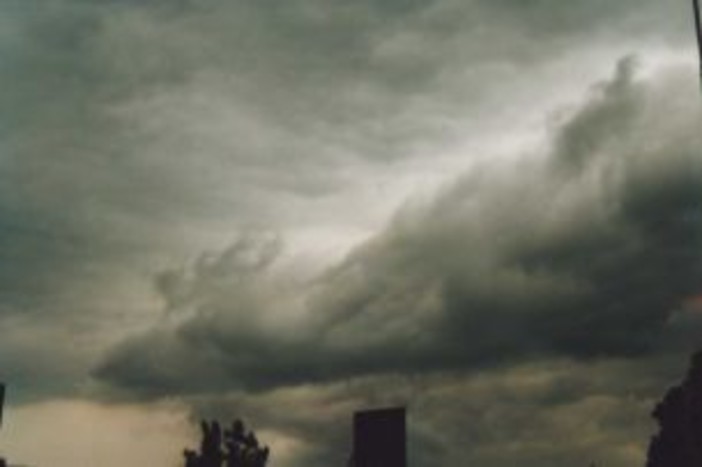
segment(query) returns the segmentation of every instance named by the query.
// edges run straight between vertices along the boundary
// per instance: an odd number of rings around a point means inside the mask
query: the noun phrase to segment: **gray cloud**
[[[510,465],[565,465],[591,458],[616,467],[638,463],[647,434],[646,410],[683,368],[683,355],[700,342],[699,279],[700,119],[693,69],[662,71],[658,64],[693,47],[688,2],[622,1],[365,0],[354,2],[307,0],[280,2],[204,0],[161,1],[57,0],[48,5],[30,0],[1,2],[0,29],[0,171],[0,366],[13,403],[68,396],[151,398],[173,395],[188,401],[195,416],[240,416],[299,443],[289,465],[340,465],[348,448],[348,415],[357,407],[409,403],[412,458],[418,466],[443,464]],[[548,149],[500,158],[494,153],[522,151],[522,134],[539,133],[544,111],[569,100],[572,106],[552,116]],[[581,88],[631,49],[655,65],[637,72],[629,60],[578,104]],[[315,279],[299,264],[300,238],[336,260]],[[465,172],[433,196],[419,195],[459,171]],[[334,249],[368,237],[347,255]],[[378,227],[409,196],[385,228]],[[544,446],[543,439],[558,439],[558,448]]]
[[[700,183],[698,113],[679,92],[679,82],[669,76],[651,82],[635,79],[628,59],[620,63],[615,77],[594,89],[591,98],[561,124],[548,157],[531,156],[506,170],[487,168],[466,175],[422,207],[409,207],[397,215],[384,232],[362,245],[304,290],[302,300],[293,283],[268,291],[275,282],[270,271],[241,269],[245,257],[267,257],[267,246],[238,244],[203,268],[199,262],[190,271],[174,275],[165,296],[169,304],[185,289],[191,313],[119,345],[95,372],[99,379],[144,394],[194,393],[235,388],[266,388],[382,373],[404,373],[481,368],[547,355],[587,358],[610,356],[640,356],[659,348],[672,315],[686,299],[699,292]],[[218,273],[228,260],[234,264]]]

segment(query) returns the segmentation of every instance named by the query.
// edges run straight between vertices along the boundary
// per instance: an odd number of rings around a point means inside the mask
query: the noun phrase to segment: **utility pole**
[[[702,19],[700,5],[700,0],[693,0],[693,5],[695,26],[696,40],[698,48],[699,59],[699,63],[700,85],[702,90]]]

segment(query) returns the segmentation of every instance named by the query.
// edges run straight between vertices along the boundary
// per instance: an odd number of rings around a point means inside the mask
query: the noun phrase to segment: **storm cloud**
[[[275,251],[268,242],[240,241],[218,257],[204,257],[188,270],[160,276],[169,316],[180,313],[181,319],[172,318],[143,335],[132,338],[116,348],[96,372],[100,378],[132,390],[158,394],[210,390],[212,383],[224,389],[275,387],[387,373],[409,374],[445,370],[471,370],[542,356],[585,358],[644,355],[659,348],[672,314],[699,291],[701,170],[699,156],[699,112],[669,91],[677,86],[675,75],[651,81],[636,79],[633,59],[623,59],[612,79],[595,87],[589,99],[554,128],[553,142],[547,155],[530,155],[503,169],[479,168],[451,184],[433,199],[402,209],[384,231],[356,248],[343,261],[309,284],[276,288],[269,265]],[[289,317],[283,324],[277,316]]]
[[[242,415],[274,448],[274,461],[284,466],[342,464],[348,449],[348,416],[356,408],[409,403],[411,457],[418,466],[473,463],[494,466],[575,464],[587,457],[618,467],[640,462],[648,432],[647,407],[682,371],[686,355],[700,340],[700,118],[689,2],[626,1],[406,0],[181,1],[7,0],[0,7],[0,263],[0,373],[8,385],[8,433],[1,451],[23,453],[19,463],[62,467],[78,463],[33,450],[35,420],[71,412],[95,421],[126,409],[124,426],[154,429],[150,421]],[[178,450],[193,428],[181,425],[158,439]],[[135,459],[175,459],[145,442],[133,452]]]

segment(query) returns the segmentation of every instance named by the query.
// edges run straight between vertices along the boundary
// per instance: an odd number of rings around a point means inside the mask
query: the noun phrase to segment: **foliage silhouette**
[[[235,420],[229,429],[223,431],[218,421],[201,421],[201,427],[202,435],[199,452],[188,449],[184,450],[185,467],[265,467],[270,453],[268,446],[261,446],[253,431],[246,432],[244,424],[241,420]]]
[[[658,422],[660,429],[650,442],[648,453],[647,467],[697,467],[702,466],[702,352],[698,352],[692,357],[691,366],[684,381],[679,385],[672,387],[654,409],[652,415]]]

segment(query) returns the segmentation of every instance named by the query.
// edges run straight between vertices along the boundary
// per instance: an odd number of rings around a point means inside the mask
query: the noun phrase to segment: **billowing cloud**
[[[120,395],[149,402],[163,395],[185,399],[195,414],[243,414],[272,439],[283,466],[342,463],[348,436],[343,420],[357,407],[411,401],[413,458],[419,463],[514,465],[514,456],[539,465],[573,463],[590,450],[613,466],[639,459],[647,400],[676,374],[666,369],[699,341],[699,143],[691,18],[687,2],[626,1],[400,0],[297,0],[278,3],[242,0],[120,1],[57,0],[40,8],[33,2],[2,2],[0,18],[0,136],[0,371],[9,385],[8,401],[53,416],[54,407],[37,401]],[[588,426],[589,437],[580,444],[563,440],[561,452],[547,451],[526,428],[528,419],[539,419],[539,438],[574,432],[574,419]],[[642,55],[641,72],[629,60],[581,100],[583,89],[609,72],[614,60],[632,52]],[[527,372],[547,381],[532,400],[518,396]],[[24,424],[11,444],[26,451],[32,431]],[[466,407],[479,429],[452,413],[449,407]],[[582,374],[603,384],[572,392]],[[635,381],[646,386],[631,400],[621,393]],[[616,450],[595,435],[596,428],[619,442]],[[397,386],[424,390],[426,398],[396,390]],[[72,465],[79,461],[55,456],[51,465]],[[60,414],[84,410],[69,403]],[[498,400],[481,394],[509,392]]]
[[[501,169],[483,168],[466,175],[422,206],[411,206],[397,214],[386,230],[357,248],[347,258],[304,289],[303,298],[273,287],[267,266],[273,250],[267,243],[249,245],[243,240],[217,258],[203,258],[189,271],[160,277],[169,312],[178,312],[177,300],[186,300],[190,314],[120,344],[97,370],[99,378],[138,392],[163,394],[233,388],[273,387],[375,374],[474,369],[546,354],[579,358],[642,355],[659,347],[672,313],[699,290],[700,177],[698,112],[669,91],[678,84],[669,77],[651,82],[635,79],[632,59],[620,61],[615,78],[595,88],[590,99],[558,126],[549,155],[526,157],[515,166]]]

